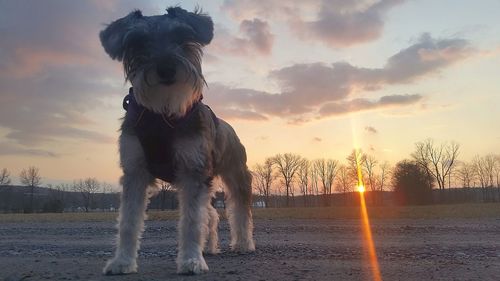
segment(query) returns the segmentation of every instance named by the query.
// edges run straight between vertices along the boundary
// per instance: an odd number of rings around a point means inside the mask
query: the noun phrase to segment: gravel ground
[[[112,222],[36,223],[0,223],[0,280],[18,281],[23,280],[195,280],[371,280],[371,275],[365,252],[360,224],[358,220],[255,220],[256,253],[241,255],[231,253],[228,248],[229,232],[227,222],[221,221],[220,228],[222,254],[206,257],[211,272],[200,276],[180,276],[175,274],[176,238],[176,221],[148,221],[140,253],[138,274],[119,276],[102,276],[101,270],[106,260],[112,256],[113,238],[116,232]],[[447,220],[377,220],[372,222],[372,230],[383,280],[500,280],[500,219],[451,219]]]

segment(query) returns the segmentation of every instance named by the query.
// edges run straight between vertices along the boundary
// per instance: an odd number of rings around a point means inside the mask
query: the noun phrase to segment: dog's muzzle
[[[162,84],[170,85],[175,83],[176,81],[177,67],[178,64],[174,58],[170,57],[166,57],[159,60],[156,67],[157,74],[160,79]]]

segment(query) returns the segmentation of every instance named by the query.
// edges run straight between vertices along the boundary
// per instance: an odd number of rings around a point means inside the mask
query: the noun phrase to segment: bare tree
[[[3,168],[0,172],[0,185],[9,185],[11,182],[10,175],[9,171],[5,168]]]
[[[341,193],[343,194],[344,200],[344,204],[347,204],[348,200],[348,193],[353,191],[353,187],[356,182],[356,180],[352,177],[352,173],[350,168],[348,166],[344,165],[340,165],[338,169],[338,174],[336,184],[336,190]]]
[[[338,165],[338,161],[330,159],[318,159],[313,161],[313,167],[322,184],[323,190],[323,195],[328,195],[332,194],[332,187],[336,176]]]
[[[441,169],[444,171],[443,175],[443,179],[442,181],[444,186],[444,178],[445,180],[448,176],[448,188],[451,188],[451,175],[453,174],[453,170],[455,169],[457,161],[459,154],[460,145],[455,142],[451,142],[446,144],[444,157],[441,165]]]
[[[474,170],[479,181],[482,189],[483,201],[489,201],[490,199],[488,195],[487,188],[489,187],[493,187],[494,181],[494,176],[495,164],[496,160],[494,156],[490,154],[482,157],[476,156],[473,161]]]
[[[365,168],[368,179],[368,183],[371,191],[379,191],[372,193],[372,202],[379,204],[383,204],[384,200],[384,194],[382,193],[388,184],[388,182],[390,179],[390,166],[387,161],[378,166],[375,172],[371,171]],[[371,161],[370,159],[366,161]]]
[[[377,185],[378,186],[377,190],[380,191],[384,191],[385,188],[390,177],[390,172],[391,172],[390,168],[390,164],[386,161],[381,165],[379,166],[380,172],[378,176]]]
[[[84,179],[81,179],[73,183],[73,190],[80,193],[82,197],[84,207],[86,212],[89,212],[92,207],[93,202],[95,193],[99,190],[101,185],[100,184],[95,178],[88,178]]]
[[[356,185],[364,185],[363,179],[364,177],[364,172],[362,168],[362,164],[366,161],[366,156],[362,151],[361,149],[354,149],[348,156],[346,159],[348,161],[348,165],[347,168],[352,181],[356,182]]]
[[[19,176],[21,184],[30,187],[30,205],[29,210],[25,210],[25,211],[32,212],[34,211],[34,192],[35,188],[39,186],[41,183],[41,177],[39,173],[39,169],[37,167],[31,166],[27,168],[22,170]]]
[[[309,182],[310,164],[309,160],[305,159],[302,159],[302,161],[300,165],[297,173],[299,181],[299,185],[302,195],[303,195],[304,205],[305,207],[307,204],[307,197],[309,189]]]
[[[417,163],[423,168],[425,169],[426,173],[432,176],[436,181],[440,190],[444,190],[446,186],[446,180],[450,181],[449,175],[452,173],[452,170],[455,166],[457,158],[459,154],[459,144],[455,142],[443,143],[437,146],[432,139],[427,139],[427,140],[415,143],[416,149],[412,156]]]
[[[474,159],[473,160],[474,171],[479,181],[480,186],[484,189],[488,186],[489,180],[486,166],[485,159],[482,157],[476,155]]]
[[[498,156],[495,156],[495,160],[494,169],[495,179],[496,185],[498,189],[499,195],[500,196],[500,155],[496,155]],[[500,199],[500,197],[498,198]]]
[[[314,161],[310,163],[310,186],[310,190],[309,192],[310,194],[319,195],[319,176],[318,172],[314,167]]]
[[[300,166],[302,159],[303,158],[299,155],[288,153],[284,154],[279,154],[274,157],[272,161],[276,165],[278,174],[281,176],[286,190],[286,206],[289,207],[289,197],[291,193],[293,197],[293,186],[292,186],[294,179],[295,181],[296,174]]]
[[[355,181],[353,181],[353,177],[352,177],[348,167],[345,165],[341,165],[338,170],[337,189],[338,192],[344,193],[351,192],[355,183]]]
[[[269,206],[269,198],[271,194],[272,190],[272,183],[275,178],[273,171],[273,158],[267,158],[263,164],[256,164],[253,173],[254,177],[254,181],[256,188],[260,195],[264,197],[264,200],[266,207]]]
[[[113,185],[109,183],[105,182],[100,183],[101,191],[103,194],[112,193],[113,191]]]
[[[487,182],[487,186],[489,187],[493,187],[494,185],[494,180],[495,166],[496,160],[494,155],[490,154],[485,156],[484,156],[482,160],[483,164],[484,171],[486,172]]]
[[[318,159],[313,161],[313,170],[315,174],[320,181],[322,186],[322,194],[327,196],[328,192],[327,186],[328,186],[327,180],[326,161],[325,159],[324,159]]]
[[[498,199],[500,202],[500,155],[498,155],[496,156],[495,157],[494,172],[495,176],[495,180],[497,189]]]
[[[474,165],[469,163],[463,162],[461,162],[458,166],[458,170],[456,176],[459,181],[464,188],[468,188],[472,187],[475,175],[475,170]]]
[[[495,157],[494,155],[495,161],[494,170],[496,186],[499,187],[500,187],[500,155],[496,155]]]
[[[375,191],[377,190],[375,172],[375,167],[377,166],[378,162],[372,155],[366,155],[363,162],[362,163],[363,169],[366,175],[367,179],[364,184],[368,183],[369,186],[371,191]]]
[[[28,186],[32,186],[36,187],[40,185],[41,183],[41,177],[39,174],[39,169],[33,166],[31,166],[26,169],[23,169],[20,174],[20,182],[25,185]]]

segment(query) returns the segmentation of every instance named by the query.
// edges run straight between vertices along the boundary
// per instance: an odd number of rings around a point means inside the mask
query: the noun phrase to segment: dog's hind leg
[[[218,230],[219,216],[217,210],[209,203],[207,207],[209,216],[208,229],[208,238],[207,253],[212,254],[216,254],[220,253],[220,251],[218,243]]]
[[[196,177],[184,175],[180,177],[175,185],[178,189],[179,202],[180,206],[179,237],[177,264],[177,272],[180,274],[199,274],[208,271],[208,267],[203,257],[202,252],[208,230],[208,217],[207,206],[210,200],[209,188],[203,180],[196,180]]]
[[[121,162],[124,173],[121,182],[123,186],[123,190],[121,194],[121,200],[120,211],[118,219],[118,232],[117,246],[114,258],[108,261],[103,271],[107,275],[117,274],[125,274],[137,272],[137,252],[139,248],[139,240],[144,228],[145,211],[148,200],[147,188],[154,183],[154,179],[147,170],[143,152],[138,140],[135,137],[125,136],[120,137],[120,144]]]
[[[230,225],[231,239],[231,250],[238,252],[251,252],[255,250],[255,247],[253,237],[253,225],[251,209],[251,183],[252,177],[245,164],[240,166],[231,168],[230,170],[223,171],[222,178],[226,186],[228,206],[227,210],[226,210]]]

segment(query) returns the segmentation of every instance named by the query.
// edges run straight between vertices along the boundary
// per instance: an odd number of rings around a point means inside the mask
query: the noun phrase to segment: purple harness
[[[205,105],[200,101],[194,103],[190,110],[182,118],[174,118],[168,117],[163,114],[154,113],[136,102],[133,92],[133,88],[129,88],[129,94],[123,99],[123,107],[127,112],[125,118],[125,122],[127,129],[131,129],[138,138],[144,151],[149,171],[153,176],[167,182],[172,183],[175,179],[176,166],[174,162],[174,149],[173,145],[176,139],[180,136],[184,136],[198,132],[201,124],[200,117],[200,108]],[[210,110],[214,122],[217,127],[218,120],[214,113]]]

